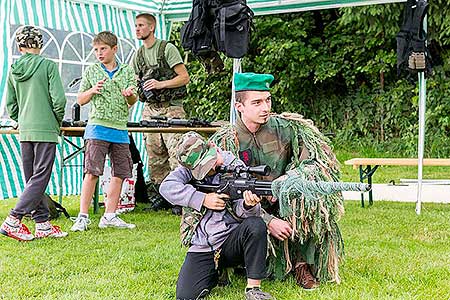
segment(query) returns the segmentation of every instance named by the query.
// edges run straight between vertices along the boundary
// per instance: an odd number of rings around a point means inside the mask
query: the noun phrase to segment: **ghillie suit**
[[[266,138],[265,144],[260,144],[260,149],[245,149],[240,148],[245,141],[241,139],[241,145],[238,138],[238,130],[243,130],[230,125],[225,126],[209,139],[213,141],[221,148],[230,151],[245,161],[250,154],[254,159],[250,163],[262,163],[280,169],[280,162],[276,159],[283,156],[282,152],[288,148],[290,161],[283,165],[284,170],[278,170],[275,178],[280,177],[273,184],[273,192],[279,203],[278,211],[272,211],[276,216],[287,221],[292,225],[293,231],[292,236],[287,240],[282,242],[270,236],[269,246],[269,271],[278,279],[284,278],[299,262],[304,261],[311,265],[313,274],[321,281],[329,281],[340,282],[339,271],[339,263],[344,253],[344,243],[337,222],[344,212],[342,193],[326,193],[312,191],[308,185],[294,185],[298,179],[313,181],[338,182],[340,174],[338,162],[328,143],[328,139],[308,120],[297,114],[274,115],[269,119],[267,133],[276,135]],[[269,145],[274,138],[285,139],[280,145],[283,151],[276,151],[276,145]],[[271,148],[273,160],[264,158],[264,152]],[[266,161],[259,162],[254,160],[255,155]],[[279,176],[289,171],[288,176]],[[257,140],[256,132],[252,137]],[[308,150],[306,156],[304,148]]]

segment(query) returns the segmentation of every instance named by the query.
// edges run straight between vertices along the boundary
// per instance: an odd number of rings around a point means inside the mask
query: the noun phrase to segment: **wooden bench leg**
[[[371,166],[368,166],[367,169],[367,175],[368,183],[371,187],[372,185],[372,175],[376,170],[377,166],[373,169],[373,173]],[[373,196],[372,189],[370,189],[369,194],[369,206],[373,205]]]
[[[367,178],[368,182],[369,185],[372,186],[372,176],[378,168],[379,167],[378,165],[373,167],[369,165],[364,169],[363,166],[359,166],[360,180],[361,183],[364,183],[364,179]],[[369,206],[373,205],[373,195],[372,188],[369,192]],[[361,207],[365,208],[364,207],[364,194],[365,193],[361,192]]]
[[[359,170],[360,180],[361,183],[364,183],[364,175],[363,166],[359,166]],[[361,192],[361,207],[364,208],[364,192]]]

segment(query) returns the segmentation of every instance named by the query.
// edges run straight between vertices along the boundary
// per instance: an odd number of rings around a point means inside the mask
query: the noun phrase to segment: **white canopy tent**
[[[92,53],[89,49],[89,43],[95,33],[105,30],[110,30],[117,34],[120,39],[120,60],[128,63],[139,44],[134,37],[134,17],[141,12],[149,12],[156,16],[158,21],[156,34],[159,38],[168,39],[172,22],[187,20],[191,11],[192,0],[63,0],[3,0],[0,4],[0,89],[1,93],[0,104],[0,121],[4,122],[6,117],[5,109],[6,81],[10,65],[18,56],[14,43],[14,35],[19,26],[32,25],[40,27],[44,32],[46,42],[42,54],[58,62],[65,87],[76,76],[80,76],[86,66],[94,62]],[[322,9],[401,2],[406,0],[248,0],[247,2],[256,15],[264,15]],[[0,199],[15,197],[24,186],[20,168],[19,144],[15,136],[0,135]],[[63,190],[64,194],[78,194],[81,186],[81,168],[72,168],[67,177]],[[49,187],[49,192],[53,194],[59,193],[57,172],[54,172]],[[423,112],[425,107],[425,81],[423,77],[420,82],[421,107]],[[132,120],[138,120],[143,105],[137,105],[132,114]],[[67,88],[66,93],[69,100],[68,109],[74,100],[76,92]],[[141,138],[137,137],[137,147],[145,153]],[[421,146],[423,155],[423,134],[421,142],[419,139],[419,153]],[[62,163],[58,160],[55,163],[55,169]],[[420,132],[425,133],[422,120]],[[421,176],[421,159],[419,169],[419,181]],[[419,184],[418,205],[421,196]],[[71,151],[70,146],[64,151]],[[79,140],[74,143],[82,144]],[[80,158],[76,163],[81,164]],[[67,109],[67,115],[71,110]]]

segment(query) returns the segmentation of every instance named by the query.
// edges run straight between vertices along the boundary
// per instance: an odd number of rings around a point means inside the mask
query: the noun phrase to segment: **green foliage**
[[[323,131],[336,133],[338,142],[344,144],[357,140],[367,143],[377,143],[382,148],[407,156],[417,155],[418,115],[418,85],[397,77],[396,64],[396,37],[402,21],[403,4],[388,4],[257,17],[248,55],[242,61],[243,71],[271,73],[276,77],[273,88],[273,111],[278,112],[288,111],[300,113],[313,120]],[[449,73],[450,52],[450,8],[446,0],[430,2],[430,12],[428,20],[430,48],[435,62],[434,73],[427,81],[427,103],[426,156],[450,156],[450,148],[446,146],[450,141],[449,93],[450,89]],[[225,70],[219,74],[208,75],[200,63],[191,58],[188,67],[191,77],[187,107],[189,114],[213,119],[227,119],[231,94],[232,60],[225,58]]]

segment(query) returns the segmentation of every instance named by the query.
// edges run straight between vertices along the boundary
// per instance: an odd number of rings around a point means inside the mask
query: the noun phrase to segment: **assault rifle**
[[[127,125],[129,127],[213,127],[213,125],[208,121],[195,118],[188,119],[172,118],[168,118],[164,116],[151,116],[149,120],[142,120],[139,122],[128,122]]]
[[[259,196],[268,196],[272,195],[271,185],[271,181],[258,180],[251,174],[267,176],[270,172],[270,167],[265,165],[253,167],[241,166],[220,166],[215,171],[222,174],[219,184],[207,184],[201,181],[195,181],[191,184],[198,190],[207,193],[223,193],[229,195],[232,200],[243,198],[243,191],[248,190]]]
[[[194,118],[190,119],[169,118],[162,116],[152,116],[150,120],[142,120],[138,122],[127,122],[127,127],[155,128],[180,127],[213,127],[213,125],[208,121]],[[86,127],[88,121],[75,121],[68,119],[70,120],[62,120],[62,127]]]
[[[231,200],[243,198],[243,192],[248,190],[259,196],[269,196],[273,195],[272,190],[272,185],[273,181],[258,180],[251,174],[267,176],[270,172],[270,167],[265,165],[255,167],[237,166],[221,166],[216,169],[216,172],[224,174],[221,177],[219,184],[208,184],[201,181],[195,181],[191,183],[197,190],[207,193],[223,193],[229,195]],[[312,192],[327,195],[341,191],[358,191],[365,192],[371,189],[371,185],[360,183],[334,182],[316,181],[310,181],[298,179],[293,182],[293,187],[302,192]]]

